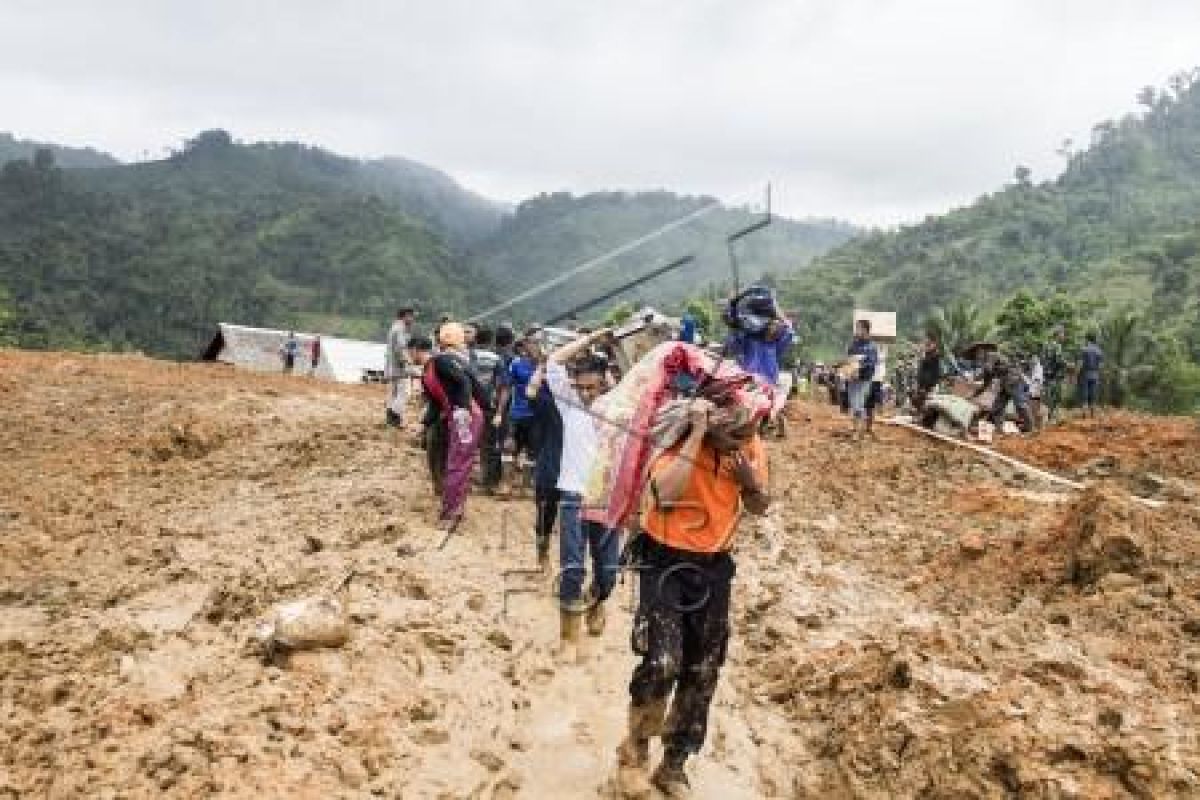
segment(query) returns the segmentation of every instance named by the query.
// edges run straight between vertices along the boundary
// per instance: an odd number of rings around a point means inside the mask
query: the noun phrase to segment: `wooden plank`
[[[917,432],[932,438],[974,451],[991,459],[1000,461],[1024,473],[1076,491],[1087,488],[1086,484],[1070,480],[1028,464],[1008,455],[980,445],[933,431],[911,422],[893,419],[883,419],[883,423]],[[1131,495],[1132,499],[1150,508],[1157,509],[1164,507],[1166,502]]]

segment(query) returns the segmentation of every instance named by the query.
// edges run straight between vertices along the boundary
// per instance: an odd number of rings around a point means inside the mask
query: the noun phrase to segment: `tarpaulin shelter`
[[[217,332],[201,355],[201,360],[222,363],[258,371],[279,372],[282,368],[280,351],[288,336],[288,331],[244,326],[219,322]],[[376,382],[382,380],[385,361],[385,344],[321,335],[321,357],[314,377],[345,383]],[[298,374],[308,373],[310,346],[316,334],[298,332],[294,333],[300,346],[295,369]]]

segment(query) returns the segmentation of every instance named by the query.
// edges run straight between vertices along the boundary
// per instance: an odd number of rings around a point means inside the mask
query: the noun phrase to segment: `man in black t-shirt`
[[[469,361],[472,374],[480,386],[492,409],[497,409],[499,396],[508,370],[501,357],[494,349],[494,334],[490,328],[480,326],[475,331],[475,340],[469,351]],[[486,416],[483,441],[481,445],[482,477],[483,487],[489,492],[494,492],[499,484],[502,472],[503,419],[493,411]]]
[[[539,568],[545,570],[549,568],[549,551],[550,541],[558,515],[561,493],[557,487],[563,446],[563,420],[551,393],[544,382],[544,371],[540,367],[531,380],[530,386],[536,393],[530,404],[534,414],[533,422],[537,429],[539,447],[535,461],[533,478],[536,507],[535,532],[535,547]]]

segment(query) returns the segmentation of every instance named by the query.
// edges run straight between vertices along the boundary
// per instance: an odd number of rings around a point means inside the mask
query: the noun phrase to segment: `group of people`
[[[970,399],[978,399],[988,392],[992,392],[992,403],[984,414],[995,429],[999,430],[1011,411],[1021,432],[1028,434],[1036,432],[1057,419],[1062,407],[1064,384],[1073,372],[1076,378],[1078,404],[1084,416],[1095,417],[1099,401],[1099,391],[1104,355],[1094,332],[1087,334],[1084,345],[1073,363],[1067,358],[1064,347],[1065,331],[1056,328],[1049,341],[1035,351],[1023,353],[1014,348],[1001,346],[989,349],[977,355],[972,363],[960,365],[959,374],[978,383]]]
[[[575,660],[583,633],[600,637],[606,626],[606,603],[623,568],[635,569],[640,590],[632,640],[640,660],[631,677],[627,734],[617,751],[624,781],[650,781],[669,796],[686,796],[685,763],[704,743],[709,710],[729,636],[729,603],[735,568],[730,552],[742,510],[764,514],[769,504],[765,450],[759,433],[771,413],[778,358],[790,342],[790,324],[774,317],[760,330],[736,329],[719,354],[683,340],[695,333],[683,330],[679,341],[663,342],[622,377],[616,367],[611,329],[580,332],[574,340],[549,349],[533,329],[518,337],[508,325],[493,329],[443,319],[430,337],[416,333],[414,309],[402,308],[389,332],[387,422],[405,425],[409,375],[419,374],[425,408],[420,427],[433,487],[441,499],[439,526],[452,532],[462,521],[477,464],[481,489],[494,492],[502,481],[502,453],[510,449],[515,467],[530,462],[536,509],[532,544],[538,565],[549,572],[552,537],[558,533],[558,590],[560,651]],[[663,759],[650,771],[650,741],[657,736],[663,743]]]
[[[294,331],[289,331],[286,338],[279,349],[279,356],[284,374],[292,374],[301,355],[302,351],[308,353],[309,371],[310,376],[316,373],[321,360],[322,352],[322,343],[319,335],[313,337],[305,348],[298,339]]]
[[[1054,422],[1062,410],[1065,383],[1072,374],[1076,375],[1078,404],[1085,416],[1096,416],[1104,355],[1096,335],[1090,333],[1073,363],[1065,354],[1065,331],[1057,328],[1043,345],[1031,353],[1000,345],[979,345],[957,354],[945,352],[936,336],[929,335],[914,353],[902,354],[889,383],[884,362],[886,353],[872,340],[869,321],[860,320],[844,361],[836,368],[817,363],[809,372],[814,385],[827,387],[831,403],[838,404],[854,418],[854,436],[870,435],[875,412],[893,391],[897,405],[910,408],[921,422],[930,428],[943,418],[962,433],[982,419],[998,431],[1011,415],[1022,433],[1033,433]],[[962,381],[971,389],[960,395],[939,391],[952,378]]]

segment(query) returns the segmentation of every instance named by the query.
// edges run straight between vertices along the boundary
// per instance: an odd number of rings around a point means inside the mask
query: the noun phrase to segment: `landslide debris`
[[[532,576],[531,503],[473,496],[464,528],[447,541],[430,526],[436,509],[419,453],[380,425],[380,390],[125,357],[0,352],[0,713],[0,797],[483,797],[596,796],[607,784],[631,666],[627,634],[630,582],[621,584],[608,633],[583,666],[564,668],[553,657],[556,618],[549,583]],[[788,440],[772,447],[774,510],[764,522],[746,524],[738,551],[734,632],[705,753],[688,767],[699,798],[1183,798],[1200,796],[1200,510],[1183,492],[1160,491],[1161,511],[1130,501],[1145,473],[1194,484],[1200,476],[1192,431],[1183,422],[1121,415],[998,446],[1068,475],[1087,466],[1090,491],[1068,495],[953,448],[889,428],[860,446],[837,434],[847,422],[828,407],[811,404],[794,415]],[[255,624],[280,603],[314,594],[351,568],[356,576],[346,593],[350,637],[339,647],[292,653],[284,663],[265,666],[251,639]]]

